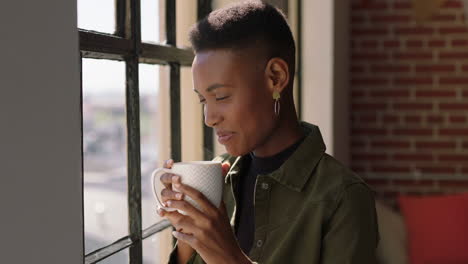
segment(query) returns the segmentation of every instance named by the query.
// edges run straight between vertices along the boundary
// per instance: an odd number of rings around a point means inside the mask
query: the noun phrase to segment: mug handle
[[[162,173],[171,173],[173,172],[169,169],[163,168],[159,168],[153,171],[151,179],[152,179],[152,188],[153,194],[158,203],[158,208],[170,212],[178,210],[176,209],[164,206],[162,202],[160,201],[163,200],[159,198],[158,194],[160,191],[161,190],[156,190],[156,184],[155,186],[157,176]]]

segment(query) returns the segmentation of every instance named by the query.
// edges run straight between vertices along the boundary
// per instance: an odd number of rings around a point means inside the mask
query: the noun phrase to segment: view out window
[[[78,24],[80,37],[82,89],[83,169],[85,263],[139,264],[161,263],[167,259],[167,253],[172,247],[171,229],[168,221],[160,218],[156,212],[156,204],[149,184],[151,171],[160,166],[165,158],[171,157],[177,161],[181,161],[181,142],[180,79],[182,67],[190,68],[193,57],[192,50],[176,47],[176,6],[174,0],[78,0]]]

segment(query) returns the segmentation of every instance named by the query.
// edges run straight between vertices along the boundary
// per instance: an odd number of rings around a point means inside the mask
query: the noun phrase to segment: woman
[[[293,80],[295,69],[295,44],[289,27],[282,13],[275,8],[258,0],[238,4],[213,12],[206,18],[195,25],[189,36],[196,55],[192,67],[194,89],[204,107],[205,124],[215,129],[219,142],[225,146],[227,153],[215,159],[221,161],[226,172],[223,202],[219,209],[215,207],[199,192],[183,184],[178,176],[167,174],[160,177],[166,187],[162,193],[163,199],[168,206],[184,210],[188,215],[158,210],[159,214],[168,219],[177,230],[173,233],[178,242],[170,258],[170,263],[351,263],[375,263],[375,251],[378,241],[378,235],[374,201],[371,190],[361,179],[325,152],[325,147],[318,128],[313,125],[298,121],[293,100]],[[190,196],[201,205],[202,210],[198,210],[183,200],[183,196]],[[181,193],[172,192],[172,185],[180,186]],[[172,160],[164,165],[170,169]]]

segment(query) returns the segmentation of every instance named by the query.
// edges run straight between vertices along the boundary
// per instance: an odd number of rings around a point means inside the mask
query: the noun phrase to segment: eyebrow
[[[206,87],[206,92],[211,92],[216,89],[219,88],[224,87],[229,85],[222,84],[217,83],[210,85],[207,89]],[[197,93],[199,93],[196,89],[192,89]]]

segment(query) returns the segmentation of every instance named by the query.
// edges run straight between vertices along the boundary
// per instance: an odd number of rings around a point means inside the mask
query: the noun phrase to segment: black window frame
[[[126,70],[126,109],[127,131],[127,173],[129,229],[129,235],[121,238],[110,244],[86,254],[84,259],[86,264],[97,263],[129,247],[129,264],[142,264],[143,260],[142,244],[143,240],[171,226],[167,220],[160,221],[143,230],[142,223],[140,135],[139,96],[139,63],[168,65],[170,72],[170,106],[171,156],[176,162],[181,160],[181,116],[180,93],[180,68],[185,66],[190,67],[194,57],[192,50],[176,47],[176,8],[175,0],[165,0],[166,40],[165,44],[146,43],[141,41],[141,19],[140,0],[115,0],[116,20],[116,29],[114,34],[108,34],[90,30],[78,29],[80,45],[80,62],[83,58],[102,59],[124,61]],[[297,18],[298,34],[297,38],[298,56],[297,71],[298,85],[299,119],[301,116],[301,93],[302,87],[301,68],[301,12],[302,0],[297,0]],[[203,126],[203,139],[204,159],[208,160],[213,158],[214,149],[213,134],[211,127]],[[200,19],[207,15],[212,9],[212,0],[197,0],[197,18]],[[80,85],[82,97],[82,80]],[[85,185],[82,181],[82,191]]]

